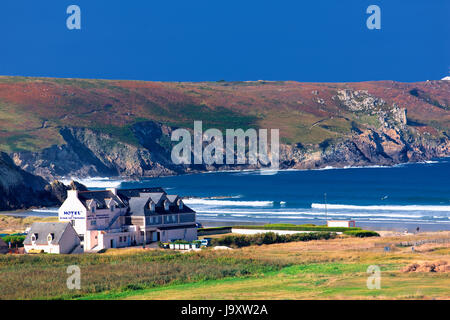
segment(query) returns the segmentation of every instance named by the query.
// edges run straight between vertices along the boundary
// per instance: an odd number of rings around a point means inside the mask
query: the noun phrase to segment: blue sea
[[[165,188],[169,194],[178,194],[190,198],[185,200],[186,204],[197,211],[199,221],[206,225],[224,225],[248,223],[254,224],[279,222],[288,223],[308,223],[323,224],[328,220],[351,219],[356,221],[359,226],[375,229],[415,230],[417,226],[422,230],[450,230],[450,159],[446,158],[423,163],[405,164],[392,167],[336,168],[328,168],[317,170],[288,170],[268,173],[259,171],[221,172],[143,179],[139,181],[129,181],[100,178],[94,178],[80,181],[93,189],[114,186],[122,188],[132,188],[158,186]],[[55,213],[53,209],[30,213],[34,215]]]

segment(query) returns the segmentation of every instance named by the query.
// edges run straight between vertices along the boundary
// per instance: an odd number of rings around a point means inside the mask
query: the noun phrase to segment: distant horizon
[[[443,78],[450,76],[446,76],[439,79],[432,79],[412,81],[402,81],[389,79],[373,80],[347,81],[303,81],[287,79],[279,79],[275,80],[263,79],[251,80],[253,79],[241,80],[226,80],[222,79],[216,80],[203,80],[193,81],[185,80],[187,81],[177,80],[153,80],[125,78],[98,78],[65,76],[44,76],[12,75],[8,75],[0,74],[0,78],[3,77],[31,78],[40,79],[56,79],[79,80],[88,80],[111,81],[127,81],[150,82],[173,83],[201,83],[206,82],[210,83],[231,82],[287,82],[308,83],[313,84],[317,83],[321,84],[346,83],[378,82],[387,82],[410,83],[418,83],[430,81],[449,81]]]

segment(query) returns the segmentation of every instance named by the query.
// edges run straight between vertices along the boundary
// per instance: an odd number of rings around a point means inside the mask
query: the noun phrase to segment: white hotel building
[[[148,188],[144,189],[133,189],[129,190],[111,189],[99,191],[83,191],[69,190],[67,199],[59,209],[58,213],[60,222],[70,222],[81,239],[84,251],[89,252],[96,251],[107,248],[117,248],[138,245],[158,241],[163,242],[180,239],[191,241],[197,239],[196,213],[184,204],[181,198],[176,195],[169,195],[161,188]]]

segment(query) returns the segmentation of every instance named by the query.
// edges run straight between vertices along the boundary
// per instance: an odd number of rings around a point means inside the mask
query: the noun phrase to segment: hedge
[[[233,227],[227,226],[222,226],[220,227],[214,227],[200,228],[196,229],[200,232],[201,231],[214,231],[225,230]]]
[[[238,248],[253,245],[271,244],[278,243],[283,243],[301,241],[321,240],[325,240],[332,239],[336,237],[335,233],[326,232],[306,233],[300,233],[288,235],[282,235],[272,232],[268,232],[266,233],[261,233],[253,235],[231,235],[225,236],[221,238],[215,238],[211,239],[211,244],[214,246],[223,246],[236,247]]]
[[[343,232],[346,235],[363,238],[364,237],[380,237],[380,236],[377,232],[365,230],[351,230]]]
[[[22,247],[25,239],[25,236],[15,235],[9,235],[2,237],[6,244],[10,244],[8,243],[11,242],[11,246],[14,247]]]
[[[337,232],[354,231],[358,231],[362,229],[358,227],[337,227],[317,226],[310,224],[303,225],[285,224],[267,224],[260,226],[256,225],[244,226],[233,226],[233,228],[238,229],[254,229],[273,230],[277,230],[300,231],[316,231],[320,232],[321,231]]]
[[[202,228],[198,228],[197,231],[199,236],[206,235],[220,234],[227,233],[231,233],[232,229],[232,227],[230,226],[221,226],[223,227],[218,227]]]

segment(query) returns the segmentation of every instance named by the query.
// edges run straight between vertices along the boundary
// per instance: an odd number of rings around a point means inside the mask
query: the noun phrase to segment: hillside
[[[219,168],[173,166],[170,160],[170,132],[177,127],[192,128],[194,120],[202,120],[205,128],[212,127],[221,129],[254,128],[280,128],[282,168],[317,168],[326,166],[367,165],[379,164],[384,165],[429,159],[433,157],[450,155],[450,83],[446,81],[430,81],[418,83],[401,83],[390,81],[351,83],[302,83],[287,81],[177,83],[11,77],[0,77],[0,150],[7,152],[22,169],[49,179],[67,175],[86,176],[153,176],[177,174],[192,171],[215,170]],[[224,165],[218,169],[230,169]]]

